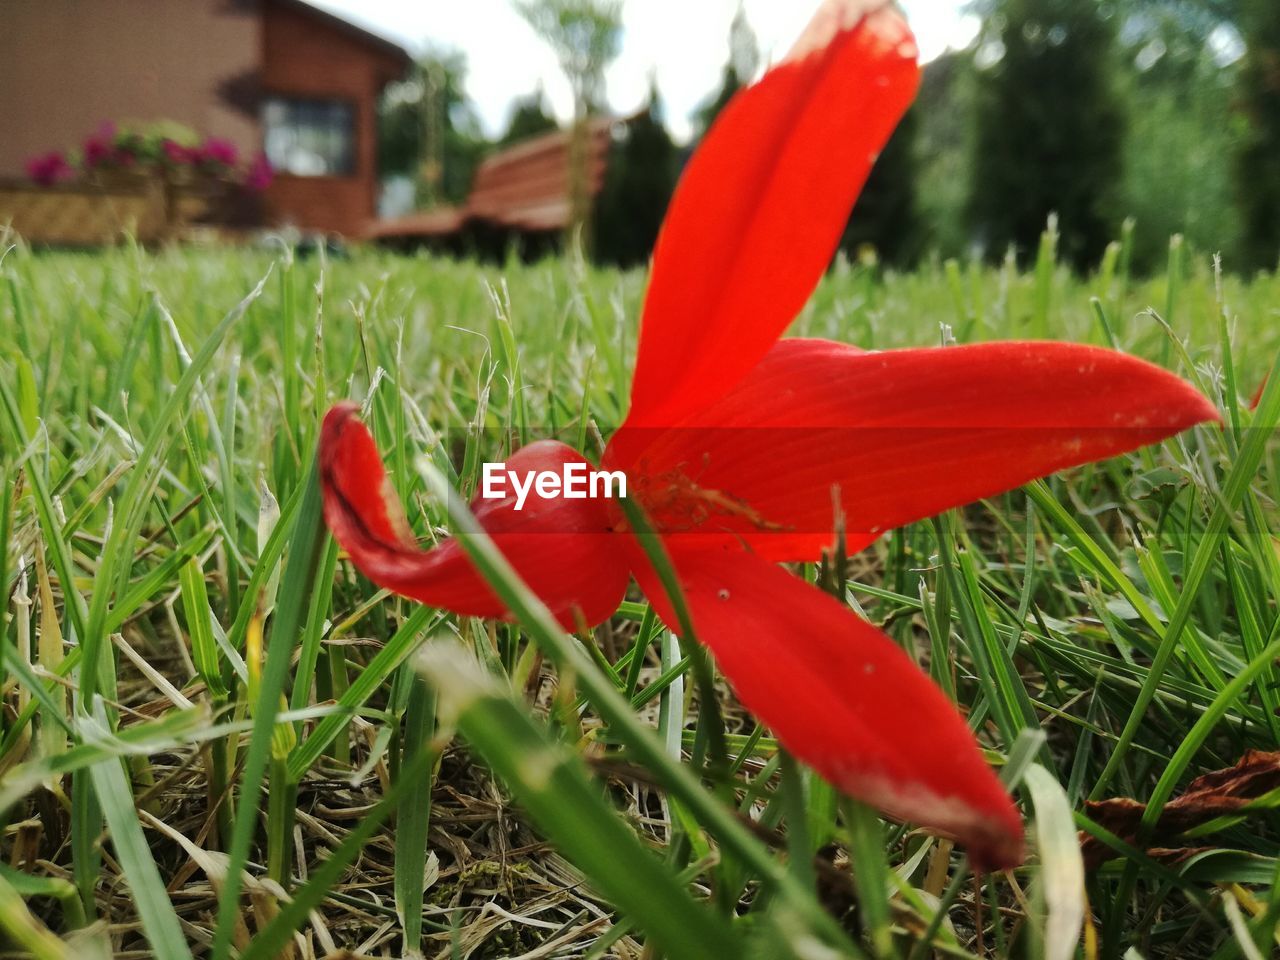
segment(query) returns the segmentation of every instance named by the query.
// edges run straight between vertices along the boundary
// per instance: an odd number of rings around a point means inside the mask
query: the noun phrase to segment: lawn
[[[1247,405],[1280,349],[1280,284],[1215,276],[1210,257],[1174,247],[1172,277],[1130,278],[1121,243],[1086,280],[1053,265],[1049,245],[1027,270],[934,263],[906,275],[838,262],[790,331],[880,348],[1046,337],[1115,347],[1157,362],[1196,384],[1221,407],[1224,422],[889,534],[845,563],[802,569],[900,642],[955,699],[1017,797],[1029,825],[1029,859],[1015,871],[975,878],[951,843],[847,801],[790,759],[717,682],[718,710],[698,695],[700,652],[665,633],[636,593],[595,633],[568,637],[530,610],[519,625],[458,618],[382,593],[357,574],[322,528],[312,462],[321,417],[335,400],[360,400],[417,535],[437,538],[467,518],[428,488],[433,477],[473,494],[483,466],[525,441],[555,435],[594,459],[625,410],[644,275],[591,268],[571,259],[498,265],[355,252],[349,257],[222,249],[43,254],[12,248],[0,264],[0,585],[4,586],[0,931],[24,957],[348,956],[505,957],[1122,957],[1258,957],[1276,951],[1280,758],[1223,776],[1246,800],[1226,804],[1212,789],[1177,801],[1192,779],[1280,745],[1280,567],[1275,530],[1280,377],[1252,412]],[[1116,797],[1152,804],[1127,818],[1086,802]],[[728,757],[708,763],[708,745],[724,741]],[[1084,883],[1076,831],[1089,840]]]

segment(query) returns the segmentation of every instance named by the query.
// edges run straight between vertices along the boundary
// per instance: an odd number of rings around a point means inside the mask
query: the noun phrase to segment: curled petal
[[[319,453],[326,524],[360,571],[377,585],[428,605],[471,616],[502,618],[509,613],[477,571],[457,540],[449,540],[427,551],[420,550],[409,535],[400,504],[390,486],[373,440],[351,404],[341,404],[328,411],[322,430]],[[600,623],[617,609],[630,575],[600,500],[540,497],[534,488],[519,511],[513,496],[502,499],[477,499],[471,504],[474,514],[515,569],[567,629],[576,629]],[[559,473],[566,463],[586,463],[574,450],[555,441],[541,441],[518,450],[504,466],[524,479],[531,472],[550,470]]]
[[[726,107],[691,159],[674,196],[655,249],[652,276],[644,308],[628,423],[634,426],[667,426],[723,394],[761,359],[805,303],[830,260],[855,201],[878,154],[915,95],[918,79],[915,42],[903,18],[882,0],[826,0],[791,54]]]
[[[882,532],[1018,486],[1061,469],[1113,456],[1163,439],[1218,415],[1210,402],[1187,383],[1149,363],[1114,351],[1067,343],[1013,342],[870,353],[827,340],[785,339],[730,393],[677,428],[631,439],[633,490],[662,532],[688,539],[731,537],[773,559],[814,560],[832,543],[836,515],[841,513],[851,549],[865,545]]]
[[[960,840],[981,869],[1011,868],[1022,859],[1022,824],[1009,796],[986,763],[968,726],[945,695],[892,640],[828,596],[760,557],[738,551],[677,550],[672,555],[698,638],[707,645],[742,703],[777,736],[781,744],[843,791],[895,817],[917,823]],[[674,627],[674,616],[653,574],[637,562],[641,583],[663,620]]]

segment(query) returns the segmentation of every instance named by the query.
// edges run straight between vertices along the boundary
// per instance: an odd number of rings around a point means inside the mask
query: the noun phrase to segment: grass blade
[[[225,886],[219,903],[218,922],[211,953],[215,960],[227,960],[235,915],[238,910],[243,868],[247,861],[262,798],[260,789],[271,757],[273,733],[294,644],[298,638],[313,588],[321,550],[325,541],[318,467],[313,464],[303,489],[302,500],[292,529],[289,557],[282,584],[283,599],[276,610],[249,746],[243,762],[242,789],[236,811]]]
[[[436,644],[422,654],[421,668],[439,695],[442,717],[453,723],[512,792],[537,825],[576,866],[675,960],[702,960],[714,956],[738,956],[743,949],[737,934],[719,915],[696,903],[654,855],[643,848],[634,834],[603,799],[580,760],[531,721],[526,707],[495,679],[485,674],[470,654],[456,645]]]
[[[110,831],[111,842],[129,885],[130,894],[137,906],[145,934],[157,960],[191,960],[192,956],[186,938],[141,827],[134,805],[133,794],[119,757],[111,756],[90,766],[92,782]],[[94,719],[84,718],[81,722],[81,732],[88,739],[110,737],[104,711],[99,706]]]

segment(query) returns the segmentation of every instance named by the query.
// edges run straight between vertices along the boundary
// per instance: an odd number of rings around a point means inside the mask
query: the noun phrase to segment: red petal
[[[918,81],[914,39],[902,18],[882,3],[865,0],[827,0],[789,57],[729,103],[688,164],[669,209],[656,249],[644,312],[628,424],[643,426],[667,426],[725,392],[760,360],[804,304],[830,260],[856,198],[878,154],[914,96]]]
[[[341,404],[330,410],[323,424],[319,452],[326,524],[361,572],[378,585],[421,602],[469,616],[502,617],[508,612],[477,572],[456,540],[449,540],[428,551],[419,550],[408,535],[398,500],[391,490],[372,437],[360,421],[354,404]],[[553,498],[543,499],[531,490],[522,510],[516,511],[513,499],[475,499],[471,510],[509,561],[567,629],[599,624],[616,610],[629,580],[628,569],[601,500]],[[552,470],[559,474],[564,464],[586,461],[569,447],[553,441],[542,441],[520,449],[505,466],[523,476],[532,471]]]
[[[771,729],[785,747],[843,791],[901,819],[912,821],[959,839],[981,869],[1008,868],[1022,858],[1022,824],[1008,794],[987,765],[968,726],[945,695],[892,640],[828,596],[759,557],[736,551],[675,551],[673,557],[698,638],[707,645],[742,703]],[[664,622],[674,627],[674,617],[652,573],[641,573],[641,582]]]
[[[644,442],[633,435],[629,448],[646,450],[624,466],[632,477],[631,491],[664,533],[731,536],[774,559],[815,559],[831,542],[836,489],[852,549],[887,530],[1018,486],[1032,479],[1153,443],[1218,415],[1209,401],[1173,374],[1125,354],[1077,344],[1014,342],[868,353],[830,341],[785,339],[728,396],[673,430],[648,432]]]

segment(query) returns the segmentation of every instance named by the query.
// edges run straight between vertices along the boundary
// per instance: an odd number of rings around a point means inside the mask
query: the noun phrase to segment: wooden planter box
[[[226,193],[218,185],[174,184],[150,177],[123,176],[97,182],[79,181],[47,187],[20,180],[0,180],[0,227],[7,225],[30,244],[84,247],[117,244],[125,234],[132,234],[139,242],[147,244],[177,238],[194,224],[205,220]]]

